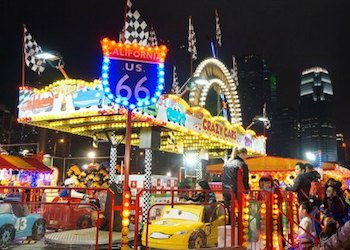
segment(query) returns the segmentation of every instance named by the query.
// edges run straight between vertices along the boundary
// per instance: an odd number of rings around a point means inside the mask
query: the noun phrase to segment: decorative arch
[[[220,61],[214,58],[210,58],[201,62],[194,73],[192,77],[198,77],[203,79],[207,79],[208,83],[204,85],[199,85],[193,82],[190,88],[191,89],[189,97],[190,106],[198,106],[202,107],[205,105],[209,89],[214,86],[218,86],[225,96],[228,104],[228,109],[230,113],[231,117],[231,123],[241,125],[242,121],[241,115],[241,111],[239,98],[236,87],[236,82],[232,77],[229,71],[224,64]]]

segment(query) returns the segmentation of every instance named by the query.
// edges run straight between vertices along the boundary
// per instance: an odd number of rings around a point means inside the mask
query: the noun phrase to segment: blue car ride
[[[170,121],[176,123],[180,125],[185,126],[186,117],[186,113],[183,110],[180,105],[175,105],[171,107],[168,107],[167,110],[167,117],[168,121]]]
[[[46,229],[46,223],[42,216],[38,214],[30,214],[27,206],[24,205],[18,202],[9,202],[0,201],[0,249],[6,249],[12,241],[16,238],[25,237],[29,238],[33,240],[40,240],[45,235]]]
[[[97,106],[101,109],[104,104],[106,105],[110,105],[111,104],[110,100],[106,97],[103,90],[97,89],[81,89],[76,92],[73,96],[73,105],[75,109],[75,110],[79,110],[81,108],[89,108],[92,106]]]

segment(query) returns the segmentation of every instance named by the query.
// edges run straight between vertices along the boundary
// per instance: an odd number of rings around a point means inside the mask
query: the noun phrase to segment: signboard
[[[102,70],[102,83],[105,94],[111,101],[125,107],[132,109],[145,107],[156,103],[158,99],[161,95],[164,88],[164,61],[166,56],[167,50],[166,46],[154,47],[144,47],[137,44],[124,44],[115,42],[105,38],[101,42],[104,56]]]

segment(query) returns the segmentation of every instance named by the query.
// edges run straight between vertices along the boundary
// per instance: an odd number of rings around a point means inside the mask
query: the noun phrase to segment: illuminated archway
[[[236,87],[236,82],[232,77],[229,71],[222,62],[214,58],[209,58],[200,63],[193,75],[193,77],[199,77],[207,80],[209,82],[207,84],[203,85],[192,83],[189,99],[190,106],[198,106],[203,107],[206,102],[208,92],[211,87],[218,86],[223,93],[227,101],[228,110],[229,110],[231,118],[231,123],[241,125],[241,112],[239,98]]]

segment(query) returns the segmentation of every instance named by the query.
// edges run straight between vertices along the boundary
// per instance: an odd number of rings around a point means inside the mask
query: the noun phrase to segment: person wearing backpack
[[[306,170],[305,174],[310,183],[309,197],[312,197],[317,199],[321,201],[325,200],[324,199],[325,190],[320,181],[321,177],[321,176],[318,171],[315,170],[313,165],[306,163],[305,166]]]

